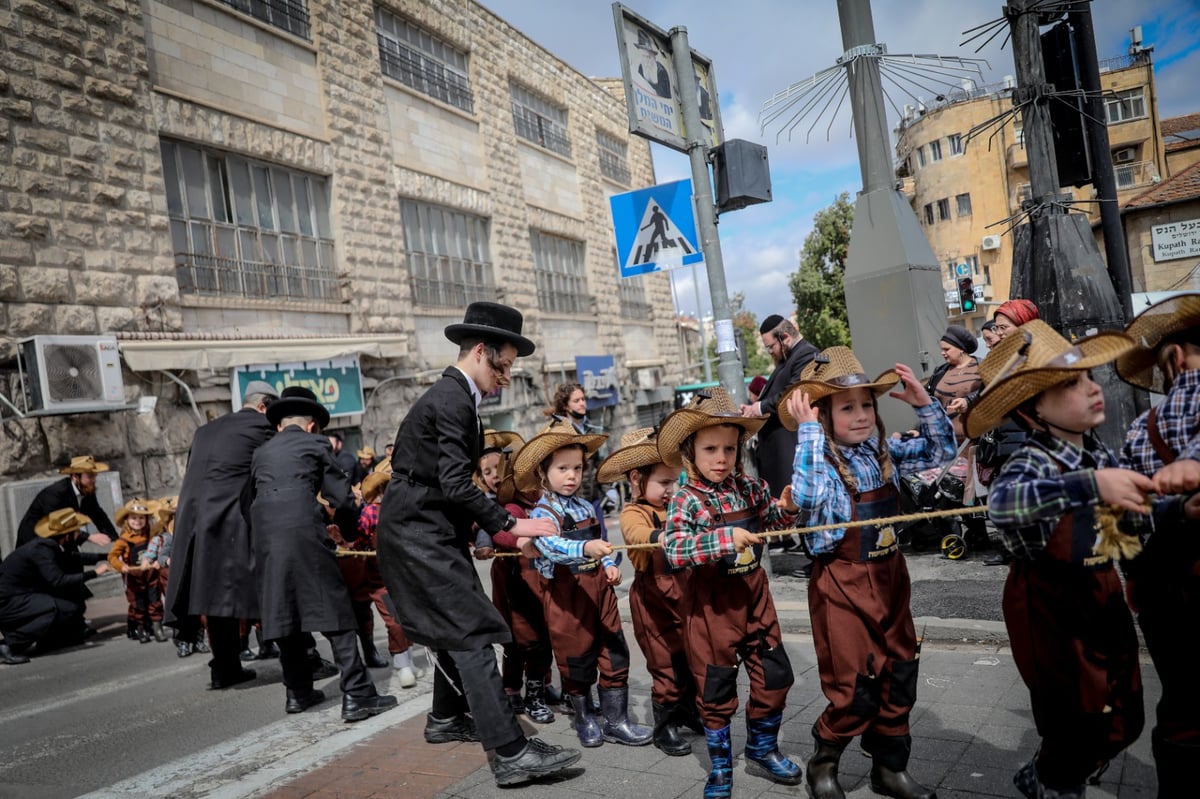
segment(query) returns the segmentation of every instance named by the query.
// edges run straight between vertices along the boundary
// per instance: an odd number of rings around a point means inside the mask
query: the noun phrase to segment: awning
[[[253,364],[322,360],[355,354],[379,358],[400,358],[408,355],[407,336],[336,336],[305,338],[213,339],[200,336],[147,339],[119,339],[119,347],[129,368],[134,371],[179,370],[221,370]]]

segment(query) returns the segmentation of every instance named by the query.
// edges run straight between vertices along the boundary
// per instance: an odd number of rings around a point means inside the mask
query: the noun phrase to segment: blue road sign
[[[692,181],[687,179],[611,196],[610,205],[614,225],[620,274],[622,278],[703,262],[703,255],[698,245],[692,197]]]
[[[968,264],[964,263],[961,263],[956,266],[956,275],[959,277],[965,277],[969,276],[969,272],[970,270]]]

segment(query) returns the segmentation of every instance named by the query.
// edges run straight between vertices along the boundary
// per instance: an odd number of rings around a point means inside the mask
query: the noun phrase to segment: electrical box
[[[772,201],[772,196],[769,169],[766,147],[749,141],[736,139],[725,141],[712,151],[717,212],[721,213],[740,209],[750,205]]]

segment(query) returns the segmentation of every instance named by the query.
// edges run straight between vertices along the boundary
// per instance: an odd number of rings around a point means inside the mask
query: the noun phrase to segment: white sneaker
[[[414,687],[417,683],[417,677],[412,668],[407,666],[399,669],[398,673],[399,683],[401,687],[406,689]]]

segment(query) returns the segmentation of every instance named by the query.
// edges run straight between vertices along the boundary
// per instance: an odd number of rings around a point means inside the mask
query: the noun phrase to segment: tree
[[[759,324],[755,314],[745,308],[745,296],[743,292],[737,292],[729,297],[730,316],[735,330],[740,331],[747,351],[748,363],[745,372],[747,376],[762,375],[769,375],[773,368],[773,363],[768,353],[763,350],[758,330]],[[716,342],[709,340],[709,358],[717,359]]]
[[[821,349],[838,345],[850,346],[851,340],[845,301],[843,278],[854,214],[854,208],[845,192],[836,198],[832,204],[813,215],[813,229],[806,238],[801,252],[799,270],[791,275],[789,283],[797,309],[797,322],[801,335]]]

